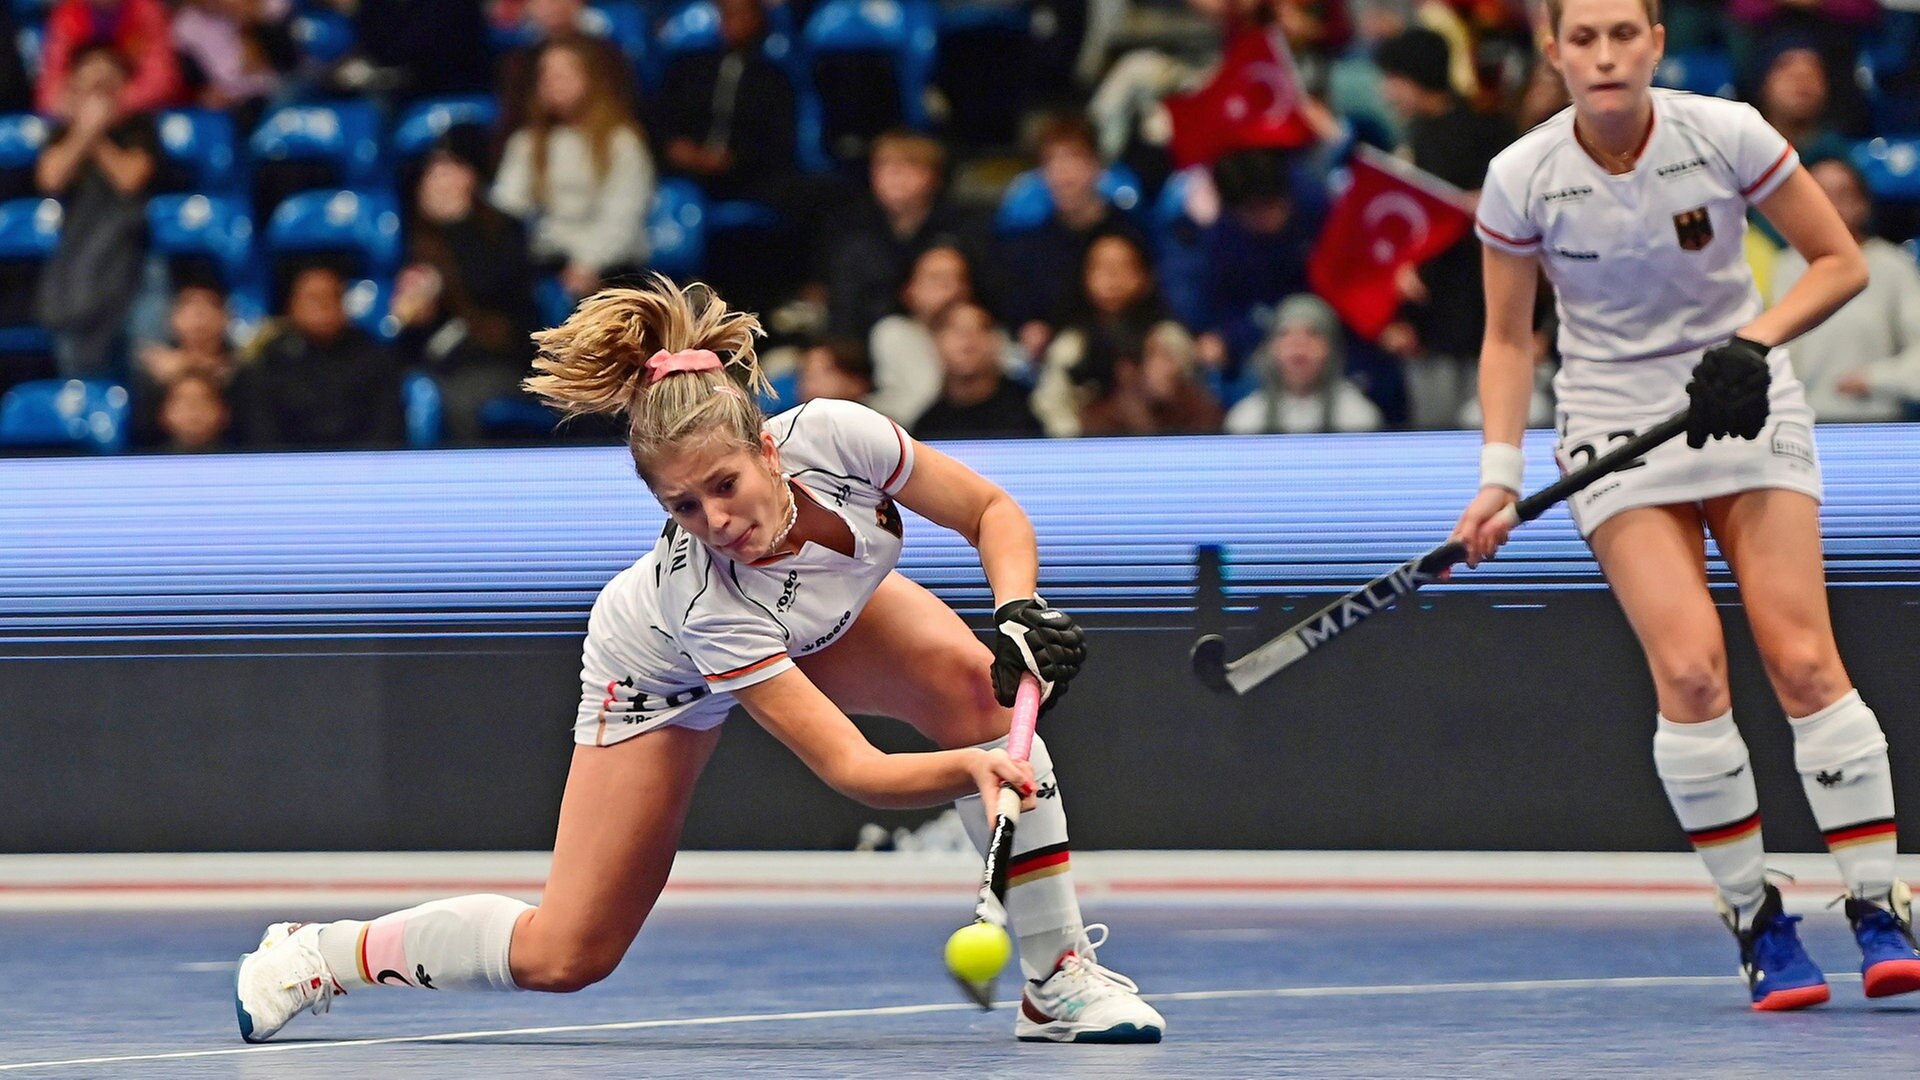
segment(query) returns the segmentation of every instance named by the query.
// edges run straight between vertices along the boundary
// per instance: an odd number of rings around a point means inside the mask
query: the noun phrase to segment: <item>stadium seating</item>
[[[1861,170],[1875,199],[1883,202],[1920,203],[1920,137],[1879,137],[1855,145],[1851,161]]]
[[[415,448],[431,448],[439,443],[442,429],[443,413],[442,396],[437,382],[430,376],[421,372],[412,372],[403,381],[404,410],[408,444]]]
[[[193,177],[192,191],[209,194],[233,194],[242,190],[242,176],[233,121],[229,114],[205,109],[166,110],[158,119],[157,127],[162,153],[183,166]]]
[[[31,113],[0,115],[0,169],[31,168],[45,143],[50,127],[43,118]]]
[[[683,281],[700,273],[704,262],[706,236],[705,201],[700,189],[690,181],[669,178],[660,181],[647,221],[647,231],[650,250],[649,268]]]
[[[936,62],[938,41],[937,6],[930,0],[825,0],[808,19],[802,38],[814,83],[822,96],[822,141],[837,158],[856,158],[866,142],[881,131],[902,124],[924,130],[932,126],[925,100]],[[898,100],[891,107],[868,94],[855,94],[830,73],[840,60],[863,55],[885,58]]]
[[[440,137],[453,128],[470,125],[490,130],[498,119],[501,111],[497,102],[491,95],[465,95],[454,97],[438,98],[417,103],[404,112],[395,125],[390,141],[393,156],[400,160],[412,159],[429,150]]]
[[[38,264],[51,255],[58,242],[63,210],[56,199],[22,198],[0,202],[0,280],[5,282],[5,296],[0,298],[0,353],[45,353],[51,350],[51,339],[45,330],[31,323],[34,285]]]
[[[265,241],[269,257],[291,253],[322,252],[347,252],[358,256],[362,273],[380,278],[392,275],[398,267],[401,253],[400,217],[396,200],[391,191],[342,189],[303,192],[290,197],[275,210],[267,227]]]
[[[302,57],[318,64],[330,64],[342,58],[355,45],[356,35],[350,19],[324,7],[314,7],[296,13],[290,24],[291,35]]]
[[[1731,57],[1723,51],[1713,49],[1670,54],[1659,65],[1655,77],[1656,85],[1683,90],[1702,95],[1735,98],[1734,67]]]
[[[338,171],[338,183],[350,187],[379,183],[385,179],[385,159],[382,146],[380,118],[374,105],[370,101],[351,100],[347,101],[283,106],[269,113],[250,137],[249,148],[256,159],[269,162],[306,161],[326,163]]]
[[[1018,174],[1006,189],[995,217],[995,229],[1004,234],[1025,231],[1043,226],[1053,213],[1053,201],[1038,170],[1034,169]],[[1099,191],[1123,213],[1138,214],[1142,209],[1142,186],[1136,175],[1123,164],[1114,164],[1103,173],[1098,183]]]
[[[48,379],[19,383],[0,397],[0,445],[28,447],[81,447],[104,453],[114,453],[124,450],[128,435],[130,403],[125,387],[105,381]]]
[[[171,262],[186,258],[205,259],[230,291],[251,281],[256,277],[251,216],[244,202],[235,197],[199,194],[155,195],[146,205],[151,248]]]
[[[348,316],[360,327],[382,341],[391,341],[399,334],[399,322],[391,313],[392,286],[389,279],[364,278],[348,282],[343,297],[343,305]]]

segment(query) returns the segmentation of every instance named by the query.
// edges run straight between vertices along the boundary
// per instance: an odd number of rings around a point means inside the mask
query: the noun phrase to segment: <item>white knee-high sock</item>
[[[1850,892],[1861,899],[1880,900],[1889,893],[1895,876],[1897,831],[1886,739],[1873,711],[1863,703],[1857,691],[1851,691],[1837,701],[1808,717],[1790,719],[1795,739],[1795,760],[1807,799]]]
[[[1729,712],[1704,723],[1678,724],[1661,715],[1654,741],[1654,763],[1679,822],[1706,865],[1724,900],[1738,912],[1744,925],[1764,897],[1765,854],[1756,791],[1746,746]]]
[[[1029,760],[1035,772],[1037,807],[1022,814],[1015,830],[1006,901],[1009,919],[1018,939],[1023,967],[1029,979],[1043,979],[1052,973],[1062,953],[1078,948],[1083,935],[1083,924],[1071,873],[1066,817],[1050,754],[1042,738],[1035,736]],[[990,826],[979,795],[959,799],[955,805],[974,844],[983,855],[991,839]],[[983,749],[1004,748],[1005,738],[981,745]]]
[[[528,904],[502,895],[477,894],[430,902],[366,922],[345,920],[324,925],[319,931],[319,949],[337,985],[346,990],[375,984],[431,989],[517,990],[509,969],[509,947],[515,923]]]

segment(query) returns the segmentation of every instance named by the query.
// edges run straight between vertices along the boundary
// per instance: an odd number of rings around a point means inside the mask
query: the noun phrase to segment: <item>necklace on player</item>
[[[789,497],[789,505],[784,524],[769,543],[769,555],[779,553],[795,525],[797,520],[797,499],[785,475],[781,473],[780,480]]]

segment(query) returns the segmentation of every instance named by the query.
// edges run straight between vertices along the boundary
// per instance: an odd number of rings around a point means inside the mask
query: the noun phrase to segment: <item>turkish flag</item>
[[[1294,149],[1312,142],[1315,134],[1298,111],[1303,96],[1289,49],[1277,30],[1244,25],[1230,32],[1224,44],[1221,66],[1208,83],[1192,93],[1171,96],[1163,100],[1172,122],[1171,154],[1175,168],[1211,164],[1224,154],[1243,149]]]
[[[1336,203],[1308,261],[1308,282],[1356,333],[1372,341],[1391,323],[1402,302],[1395,278],[1403,267],[1427,262],[1466,235],[1473,217],[1463,193],[1439,178],[1361,144],[1350,159],[1351,183]]]

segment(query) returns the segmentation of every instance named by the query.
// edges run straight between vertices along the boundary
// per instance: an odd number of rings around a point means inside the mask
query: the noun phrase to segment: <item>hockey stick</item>
[[[1022,795],[1010,785],[1000,788],[992,834],[984,860],[982,880],[975,909],[975,923],[996,927],[1004,939],[1008,923],[1005,901],[1014,834],[1021,812]],[[1016,693],[1006,751],[1016,761],[1027,761],[1030,755],[1041,698],[1040,682],[1033,674],[1022,674]],[[974,981],[951,972],[965,993],[983,1009],[992,1009],[994,980]]]
[[[1227,660],[1225,639],[1215,634],[1200,638],[1192,648],[1191,659],[1195,676],[1210,689],[1242,695],[1400,598],[1439,578],[1466,556],[1463,542],[1449,541],[1407,562],[1340,598],[1234,661]],[[1502,516],[1514,524],[1530,521],[1606,475],[1630,466],[1646,453],[1687,430],[1688,410],[1680,411],[1550,485],[1507,507]]]

